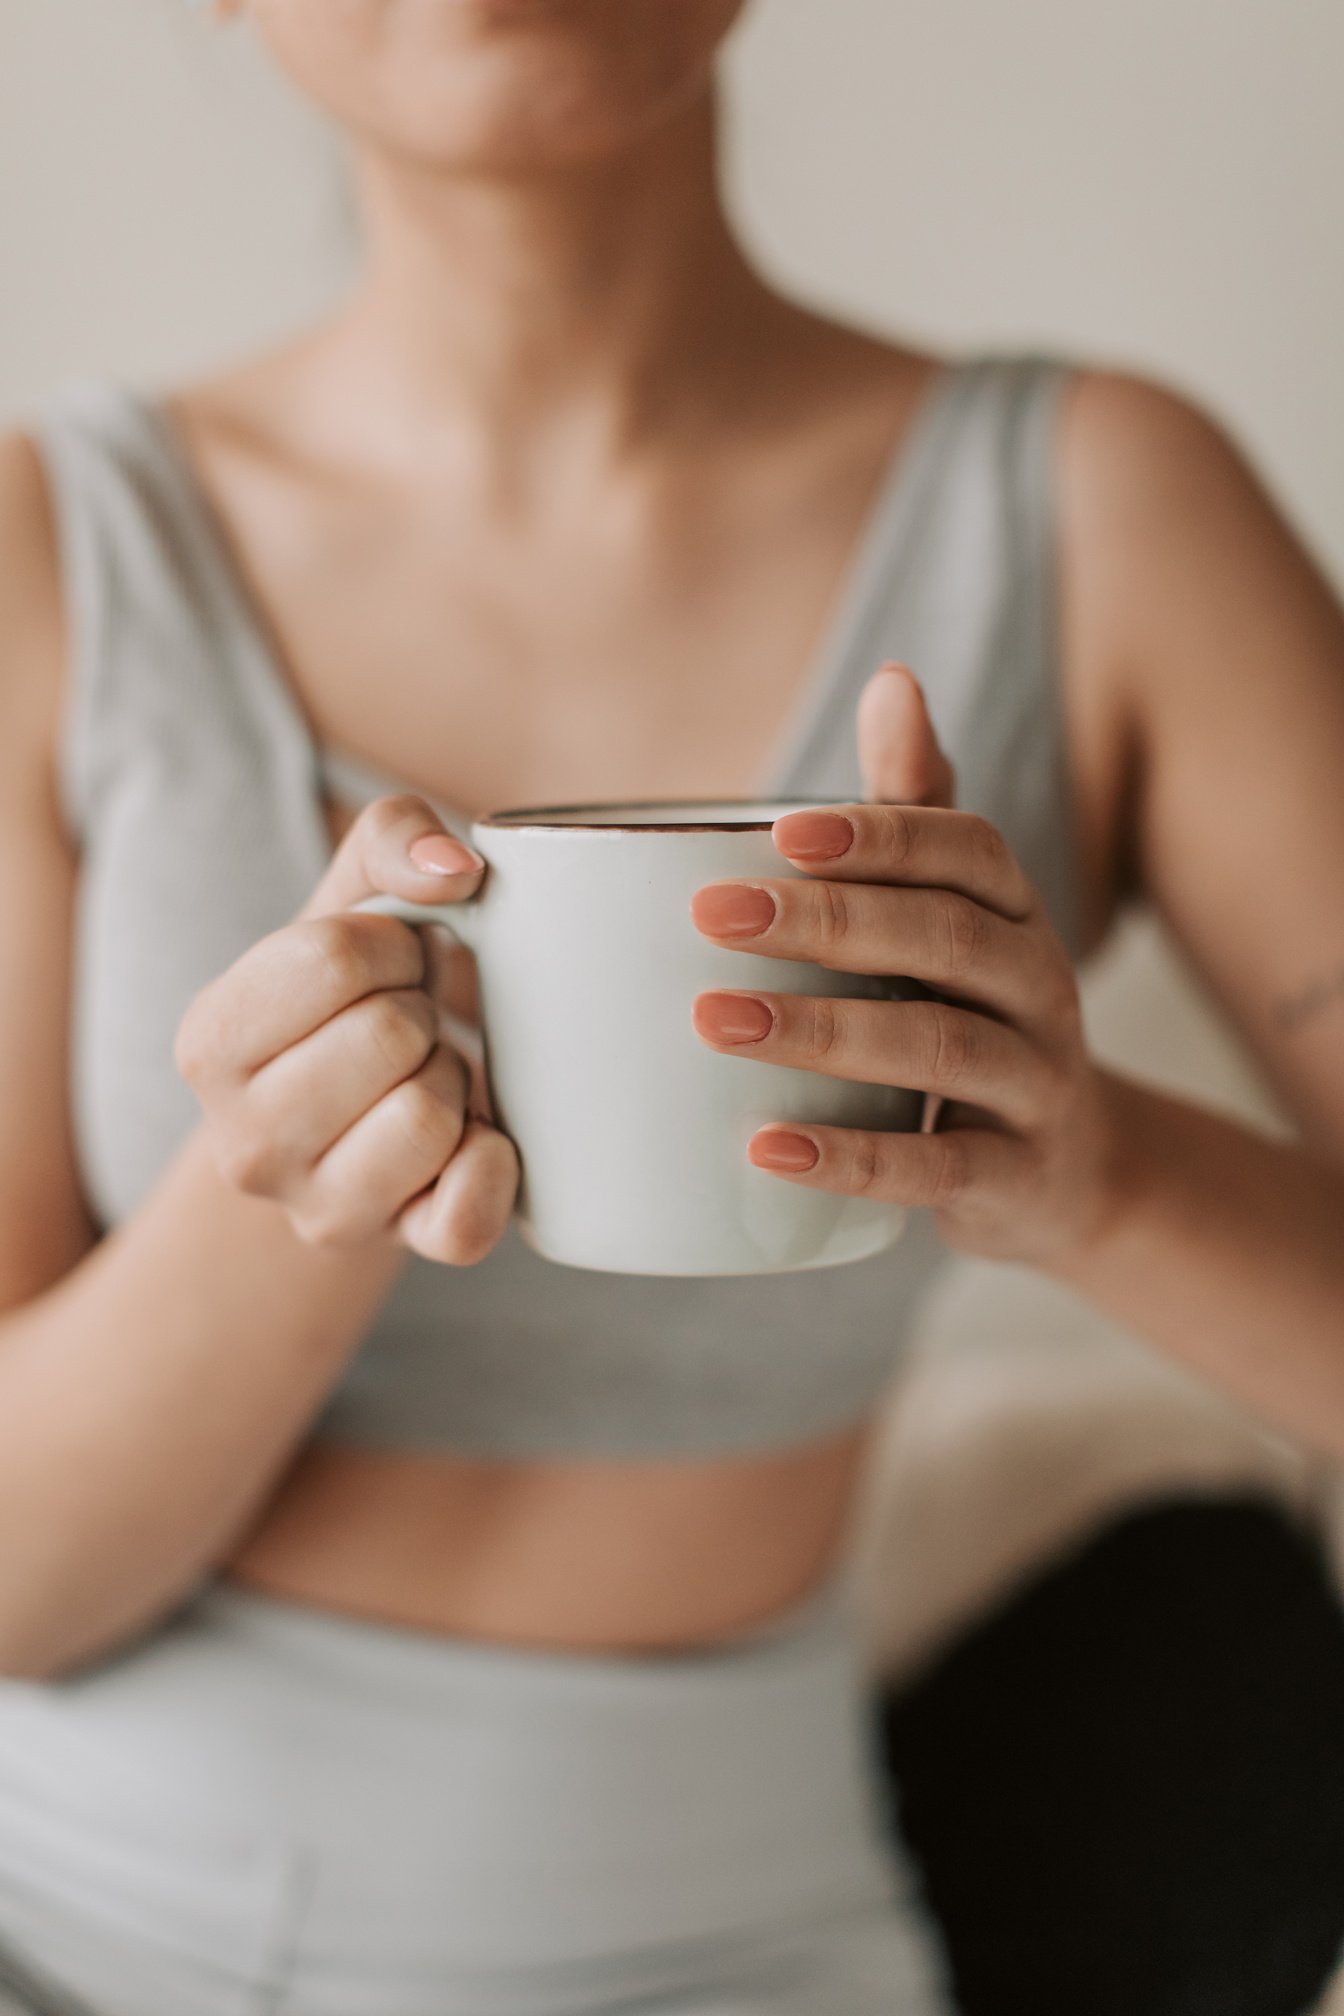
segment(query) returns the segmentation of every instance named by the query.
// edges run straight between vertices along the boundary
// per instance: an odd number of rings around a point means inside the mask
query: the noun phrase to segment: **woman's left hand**
[[[722,990],[698,994],[692,1012],[697,1034],[720,1051],[845,1078],[943,1095],[937,1131],[899,1133],[814,1125],[771,1125],[755,1132],[747,1150],[755,1165],[818,1189],[930,1208],[945,1242],[968,1253],[1040,1264],[1091,1239],[1115,1204],[1118,1141],[1105,1074],[1087,1054],[1074,969],[1034,887],[996,827],[977,815],[953,809],[953,770],[936,742],[919,687],[904,667],[885,666],[870,680],[859,709],[859,744],[865,784],[876,802],[791,813],[773,823],[775,846],[806,876],[708,884],[692,898],[692,921],[718,944],[856,974],[912,977],[938,992],[939,1000],[890,1001]]]

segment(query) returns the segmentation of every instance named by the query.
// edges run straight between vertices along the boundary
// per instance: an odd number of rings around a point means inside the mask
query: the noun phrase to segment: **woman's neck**
[[[438,173],[402,159],[368,153],[359,165],[369,250],[365,276],[346,317],[345,331],[407,427],[468,437],[497,468],[553,450],[560,435],[604,455],[618,455],[673,424],[691,407],[730,406],[750,372],[753,344],[784,306],[751,268],[728,226],[717,181],[717,104],[707,90],[677,116],[613,156],[529,174]]]

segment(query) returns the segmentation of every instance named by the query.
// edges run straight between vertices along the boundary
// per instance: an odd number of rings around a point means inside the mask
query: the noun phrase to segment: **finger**
[[[977,1192],[1003,1191],[1020,1180],[1026,1148],[1015,1136],[991,1129],[963,1128],[945,1133],[886,1133],[809,1124],[805,1128],[789,1124],[759,1129],[748,1142],[748,1156],[754,1165],[786,1180],[836,1194],[867,1197],[894,1204],[937,1210],[963,1205]],[[810,1166],[798,1166],[811,1154]]]
[[[416,933],[424,945],[425,966],[423,984],[427,992],[446,1010],[462,1020],[479,1024],[480,1008],[474,953],[439,922],[419,927]]]
[[[997,827],[977,814],[944,808],[849,804],[785,814],[773,823],[772,836],[780,852],[801,867],[837,879],[889,884],[935,886],[955,891],[1019,922],[1038,912],[1039,894]]]
[[[449,1265],[473,1265],[486,1256],[505,1231],[516,1200],[520,1171],[516,1150],[509,1138],[473,1114],[466,1121],[461,1143],[435,1184],[423,1197],[412,1200],[398,1218],[396,1230],[403,1243],[423,1257]]]
[[[1041,1031],[1051,1030],[1071,999],[1072,971],[1064,951],[1046,931],[1009,921],[958,893],[788,878],[777,882],[708,884],[692,898],[692,918],[700,929],[718,942],[767,957],[809,962],[846,973],[909,977]],[[750,930],[749,905],[766,922]]]
[[[400,1082],[356,1121],[321,1158],[313,1172],[300,1227],[305,1236],[359,1241],[388,1229],[409,1201],[439,1177],[460,1143],[464,1128],[469,1074],[465,1062],[447,1045],[438,1045],[416,1073]]]
[[[299,915],[305,919],[343,911],[373,893],[384,893],[427,904],[462,900],[476,886],[486,866],[480,855],[450,833],[426,799],[413,794],[398,794],[376,800],[362,811],[342,840],[323,877]]]
[[[175,1053],[179,1067],[193,1084],[244,1079],[353,1003],[377,991],[418,986],[424,977],[425,957],[420,935],[391,918],[348,912],[289,925],[256,942],[194,999],[180,1028]]]
[[[856,716],[859,761],[867,796],[874,801],[950,806],[955,802],[956,782],[953,766],[937,739],[921,684],[909,667],[890,660],[871,675],[860,696]]]
[[[702,1039],[718,1050],[852,1081],[937,1092],[989,1109],[1024,1132],[1039,1116],[1053,1089],[1051,1067],[1044,1055],[1015,1029],[981,1015],[940,1002],[920,1001],[889,1003],[850,998],[720,991],[697,995],[692,1011],[693,1025]]]
[[[396,1087],[419,1072],[439,1040],[439,1013],[422,989],[379,990],[335,1015],[309,1036],[279,1053],[249,1080],[242,1097],[242,1112],[249,1131],[281,1143],[291,1164],[305,1168],[320,1158],[345,1131]]]

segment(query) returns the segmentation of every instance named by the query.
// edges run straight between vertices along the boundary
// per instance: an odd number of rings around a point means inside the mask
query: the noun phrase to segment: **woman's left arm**
[[[808,878],[761,882],[763,929],[725,929],[707,891],[692,906],[699,927],[720,942],[852,972],[909,974],[939,991],[940,1001],[879,1003],[758,993],[757,1036],[740,992],[698,996],[694,1026],[713,1047],[873,1082],[923,1087],[948,1099],[941,1132],[905,1136],[823,1127],[760,1129],[749,1152],[788,1181],[930,1207],[946,1241],[962,1251],[1025,1262],[1058,1279],[1304,1440],[1344,1455],[1344,696],[1344,612],[1245,461],[1218,428],[1184,401],[1143,382],[1091,373],[1076,381],[1063,437],[1061,530],[1071,632],[1118,698],[1138,756],[1120,844],[1140,891],[1155,905],[1300,1126],[1297,1141],[1280,1141],[1095,1062],[1083,1042],[1075,975],[1037,892],[992,824],[944,804],[882,803],[836,807],[842,826],[828,843],[822,814],[793,814],[775,823],[776,845]],[[715,1005],[736,1003],[733,1035]]]
[[[1066,432],[1063,479],[1066,562],[1097,655],[1109,639],[1110,667],[1134,727],[1138,758],[1128,843],[1140,883],[1298,1126],[1298,1142],[1281,1142],[1121,1075],[1107,1074],[1119,1153],[1114,1210],[1102,1235],[1060,1255],[1053,1272],[1150,1340],[1221,1382],[1307,1440],[1344,1454],[1344,609],[1253,471],[1223,431],[1184,401],[1143,382],[1096,374],[1077,386]]]

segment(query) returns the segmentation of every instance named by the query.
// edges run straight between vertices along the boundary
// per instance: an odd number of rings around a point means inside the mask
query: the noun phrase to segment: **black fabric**
[[[943,1931],[964,2016],[1301,2016],[1318,1998],[1344,1943],[1344,1616],[1319,1546],[1274,1500],[1249,1495],[1161,1502],[1120,1518],[977,1622],[912,1683],[877,1700],[881,1739],[907,1837]]]

